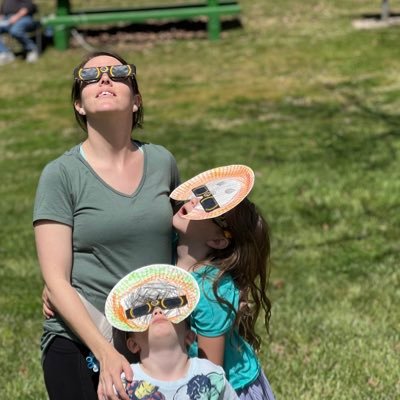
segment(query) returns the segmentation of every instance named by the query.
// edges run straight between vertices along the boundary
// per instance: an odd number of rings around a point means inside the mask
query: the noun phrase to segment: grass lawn
[[[238,163],[248,164],[256,171],[256,184],[251,196],[267,217],[273,234],[272,272],[270,290],[273,307],[270,336],[265,335],[260,359],[278,399],[335,399],[400,399],[400,322],[398,309],[400,302],[399,241],[400,233],[400,64],[399,27],[369,30],[354,30],[352,20],[366,13],[379,13],[380,1],[344,0],[327,1],[265,0],[242,0],[241,28],[224,30],[221,41],[211,43],[205,39],[205,33],[180,38],[178,34],[150,35],[114,44],[114,49],[136,64],[145,106],[145,130],[133,132],[137,138],[166,146],[176,156],[183,180],[214,166]],[[86,51],[77,46],[60,53],[49,46],[37,64],[29,65],[21,61],[0,68],[1,83],[0,112],[1,189],[0,198],[0,399],[46,399],[40,364],[39,341],[42,323],[40,293],[42,284],[35,253],[31,220],[33,200],[39,174],[46,163],[84,138],[75,123],[69,102],[72,70]],[[37,1],[42,10],[52,10],[52,1]]]

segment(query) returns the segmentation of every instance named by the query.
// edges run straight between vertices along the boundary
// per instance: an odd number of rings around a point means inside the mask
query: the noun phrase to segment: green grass
[[[265,214],[271,226],[273,238],[272,271],[270,293],[273,303],[270,337],[265,336],[260,358],[278,399],[395,399],[400,397],[399,359],[400,355],[400,321],[398,315],[400,300],[399,244],[400,230],[400,181],[398,177],[400,140],[400,67],[399,26],[376,30],[354,30],[350,22],[364,13],[379,12],[379,3],[358,0],[314,1],[281,0],[276,2],[261,0],[242,0],[242,28],[224,31],[222,41],[211,43],[201,37],[182,40],[150,38],[142,44],[118,44],[115,49],[137,65],[146,110],[145,129],[134,133],[137,138],[165,145],[176,156],[183,180],[210,167],[242,162],[256,170],[256,184],[251,196]],[[73,119],[69,98],[72,70],[85,52],[79,47],[60,53],[50,47],[36,65],[27,65],[22,61],[1,68],[0,129],[1,206],[0,245],[0,399],[45,399],[45,392],[42,378],[38,345],[41,332],[41,280],[35,254],[31,224],[32,205],[38,177],[44,165],[83,138]],[[51,10],[51,2],[37,1],[43,10]]]

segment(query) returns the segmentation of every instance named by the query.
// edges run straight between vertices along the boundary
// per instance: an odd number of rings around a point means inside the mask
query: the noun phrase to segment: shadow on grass
[[[344,118],[349,117],[354,121],[360,125],[359,134],[346,134],[346,128],[338,132],[331,132],[336,136],[338,140],[332,144],[332,149],[335,153],[335,157],[341,159],[357,156],[359,161],[366,170],[375,170],[388,167],[395,161],[397,154],[397,142],[400,137],[400,114],[395,114],[385,111],[378,105],[373,105],[369,104],[359,96],[349,93],[343,95],[345,103],[344,107],[353,110],[348,112],[344,111]],[[364,123],[365,129],[360,129]]]
[[[287,200],[287,205],[275,206],[272,214],[283,216],[289,209],[291,214],[286,216],[285,223],[277,229],[293,234],[301,224],[301,232],[311,232],[311,237],[290,241],[290,249],[303,250],[311,248],[329,251],[343,247],[342,252],[352,254],[358,252],[358,258],[365,254],[376,262],[380,262],[395,255],[398,250],[397,242],[400,205],[400,199],[394,193],[399,186],[394,182],[400,143],[400,114],[385,110],[386,100],[368,95],[357,89],[330,87],[332,94],[323,101],[298,97],[272,102],[264,100],[256,102],[237,101],[237,113],[243,112],[253,121],[251,133],[252,144],[256,149],[252,159],[263,160],[265,168],[280,176],[285,185],[282,193],[278,197],[274,189],[283,187],[267,180],[258,184],[265,187],[265,196],[270,204],[282,197]],[[238,139],[250,129],[244,126],[225,136]],[[286,247],[287,236],[283,232],[278,239],[280,246]],[[368,247],[377,242],[381,245],[372,255]],[[348,224],[348,229],[343,229],[344,224]],[[293,219],[296,223],[291,225]]]
[[[380,105],[372,104],[360,96],[353,93],[340,93],[342,101],[335,103],[324,103],[314,102],[302,105],[291,102],[282,104],[278,112],[283,112],[302,126],[307,126],[307,130],[297,139],[301,142],[312,140],[316,143],[316,147],[305,146],[297,149],[297,153],[303,154],[302,161],[307,162],[315,161],[329,164],[336,168],[346,168],[350,165],[358,165],[366,170],[376,170],[390,166],[397,157],[397,143],[400,137],[400,114],[394,114],[383,110]],[[306,120],[310,121],[307,125]]]
[[[132,43],[138,45],[144,45],[158,41],[182,39],[187,40],[195,38],[207,38],[207,22],[202,20],[183,20],[172,22],[159,22],[137,23],[131,24],[124,26],[109,26],[90,28],[78,28],[79,35],[90,45],[96,47],[104,47],[113,46],[119,43]],[[238,18],[234,18],[221,21],[221,33],[231,30],[243,28],[241,22]],[[72,41],[71,46],[75,47],[81,44],[77,41]]]

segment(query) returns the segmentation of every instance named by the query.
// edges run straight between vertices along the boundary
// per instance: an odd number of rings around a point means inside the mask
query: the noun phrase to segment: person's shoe
[[[0,55],[0,65],[5,65],[14,61],[15,59],[15,57],[13,53],[6,51],[8,52],[1,52]]]
[[[30,63],[34,63],[38,61],[39,55],[37,50],[31,50],[33,51],[29,51],[26,56],[26,62]]]

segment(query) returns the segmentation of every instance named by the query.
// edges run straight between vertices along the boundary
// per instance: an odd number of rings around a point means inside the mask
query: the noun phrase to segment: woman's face
[[[98,82],[87,84],[82,88],[81,95],[81,100],[75,102],[75,109],[82,115],[91,116],[100,113],[114,112],[121,113],[125,112],[131,116],[135,105],[135,97],[129,80],[116,82],[110,79],[107,73],[103,73]],[[90,59],[84,66],[85,68],[117,65],[121,65],[120,61],[110,56],[104,55]]]

